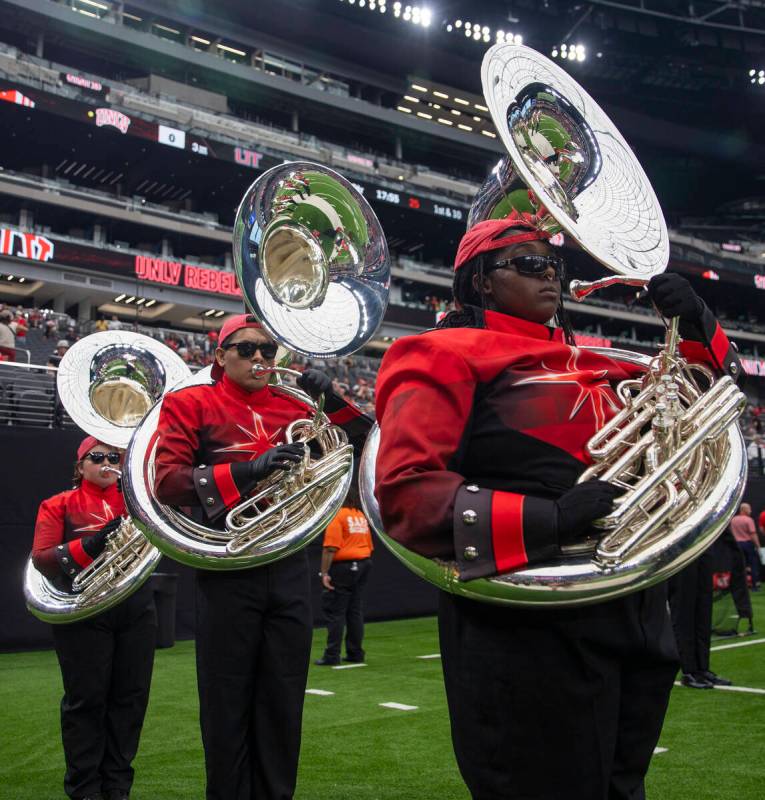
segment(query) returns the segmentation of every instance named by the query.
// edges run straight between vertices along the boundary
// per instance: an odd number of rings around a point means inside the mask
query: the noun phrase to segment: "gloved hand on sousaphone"
[[[613,510],[614,499],[626,490],[600,479],[590,479],[569,489],[555,503],[557,510],[557,533],[559,546],[571,545],[583,540],[592,529],[592,522],[607,515]]]
[[[320,396],[324,394],[324,412],[329,413],[337,411],[345,405],[345,401],[334,392],[332,379],[328,375],[321,371],[316,369],[306,369],[297,380],[297,386],[307,393],[315,401],[319,400]]]
[[[697,294],[686,278],[676,273],[668,273],[664,272],[651,278],[646,288],[650,298],[659,313],[666,318],[678,317],[681,325],[681,333],[683,325],[696,326],[703,314],[706,307],[703,301]]]
[[[277,470],[285,470],[302,461],[305,450],[305,444],[297,443],[279,445],[272,448],[254,460],[246,462],[239,462],[231,464],[231,475],[239,491],[243,495],[247,494],[260,481]]]
[[[102,553],[105,547],[108,535],[117,529],[123,521],[122,517],[115,517],[95,533],[87,536],[83,536],[80,541],[83,549],[91,558],[95,558]]]

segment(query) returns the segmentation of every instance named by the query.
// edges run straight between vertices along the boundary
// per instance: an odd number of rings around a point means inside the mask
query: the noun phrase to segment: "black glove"
[[[115,517],[94,534],[82,537],[81,542],[83,548],[90,557],[95,559],[104,549],[106,542],[107,536],[118,528],[122,522],[122,517]]]
[[[315,400],[322,394],[328,395],[332,389],[332,381],[330,377],[320,370],[312,369],[306,369],[297,380],[297,385]]]
[[[562,495],[556,502],[558,513],[558,542],[561,546],[575,543],[587,534],[593,521],[605,516],[612,511],[614,498],[625,491],[620,487],[595,478],[575,486]]]
[[[283,470],[294,464],[299,463],[303,458],[305,450],[305,445],[301,443],[295,443],[276,446],[254,460],[247,462],[239,462],[231,464],[231,473],[235,483],[242,494],[246,493],[258,482],[277,469]]]
[[[647,289],[650,298],[661,315],[667,318],[678,317],[684,322],[695,323],[701,316],[705,307],[703,302],[693,289],[687,279],[677,273],[663,273],[652,277],[648,284]]]

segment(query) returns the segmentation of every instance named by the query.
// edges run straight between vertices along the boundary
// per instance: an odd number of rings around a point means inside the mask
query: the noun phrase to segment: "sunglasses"
[[[84,457],[90,460],[95,464],[101,464],[106,458],[110,464],[115,465],[121,462],[121,454],[117,452],[109,452],[107,453],[95,451],[89,453]]]
[[[514,269],[520,276],[543,278],[550,267],[554,270],[554,276],[556,280],[565,280],[565,262],[563,258],[553,255],[528,254],[502,260],[488,266],[484,273],[487,274],[497,269],[510,268]]]
[[[262,356],[265,360],[271,360],[275,358],[278,348],[278,344],[274,342],[260,343],[249,341],[244,341],[223,345],[224,351],[235,347],[239,356],[244,359],[251,359],[259,349]]]

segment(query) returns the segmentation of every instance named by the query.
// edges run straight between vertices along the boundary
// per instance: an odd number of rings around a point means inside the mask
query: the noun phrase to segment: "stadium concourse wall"
[[[26,609],[23,596],[23,573],[31,547],[37,510],[42,500],[70,487],[75,452],[83,434],[79,430],[40,429],[6,426],[0,430],[0,590],[0,651],[49,648],[53,646],[51,626],[36,619]],[[437,590],[416,577],[398,562],[383,546],[376,542],[374,564],[366,594],[366,618],[371,621],[434,614],[437,606]],[[157,573],[177,573],[176,638],[186,639],[194,637],[194,571],[167,558],[162,558]],[[322,624],[319,573],[322,541],[320,537],[308,547],[311,572],[315,624]]]
[[[73,455],[83,435],[78,430],[36,429],[8,426],[0,431],[0,585],[0,651],[52,648],[50,626],[34,618],[25,607],[22,588],[24,567],[30,551],[37,510],[42,500],[71,486]],[[371,621],[434,614],[437,606],[437,589],[412,575],[378,542],[374,556],[374,565],[366,595],[366,618]],[[164,557],[157,572],[177,574],[176,637],[180,639],[192,638],[194,634],[194,587],[193,570]],[[308,547],[312,575],[314,620],[321,625],[319,570],[321,543],[320,537]],[[744,497],[758,514],[765,506],[765,477],[754,477],[749,480]]]

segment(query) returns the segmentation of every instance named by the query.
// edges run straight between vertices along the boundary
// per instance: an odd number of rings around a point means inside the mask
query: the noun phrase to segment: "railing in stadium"
[[[0,425],[9,425],[22,427],[67,428],[76,427],[63,408],[57,395],[55,381],[56,368],[16,363],[0,363]],[[365,412],[374,414],[374,380],[379,362],[376,358],[355,356],[328,363],[323,361],[321,365],[333,375],[336,390],[361,406]],[[756,428],[759,415],[755,414],[755,407],[750,405],[742,424],[747,444],[750,473],[756,475],[765,475],[765,436]],[[306,360],[297,358],[293,366],[300,368],[310,365]]]

